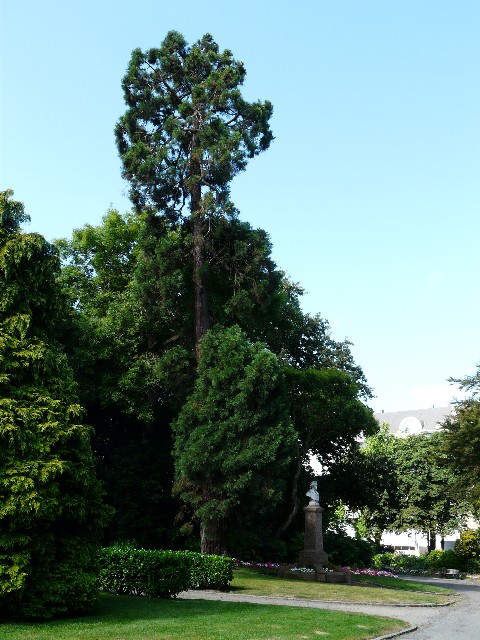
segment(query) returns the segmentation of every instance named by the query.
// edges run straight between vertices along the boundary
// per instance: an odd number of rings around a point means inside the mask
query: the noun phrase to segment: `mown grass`
[[[351,577],[357,582],[364,584],[387,587],[406,591],[425,592],[432,592],[447,595],[452,595],[456,593],[455,590],[417,581],[400,578],[396,578],[380,576],[355,575]]]
[[[270,575],[263,574],[253,569],[240,568],[234,571],[234,580],[232,584],[232,591],[240,593],[276,597],[292,597],[321,600],[347,601],[359,603],[366,602],[376,602],[386,604],[442,604],[451,600],[447,596],[424,593],[420,590],[414,592],[378,587],[374,589],[367,588],[358,585],[332,584],[300,581],[295,579],[280,578]]]
[[[102,594],[97,613],[83,618],[61,620],[45,623],[15,624],[9,623],[0,625],[0,637],[4,640],[273,640],[317,639],[322,636],[328,640],[365,640],[406,628],[407,624],[402,621],[366,615],[314,609],[227,602],[192,600],[163,600],[137,597]]]

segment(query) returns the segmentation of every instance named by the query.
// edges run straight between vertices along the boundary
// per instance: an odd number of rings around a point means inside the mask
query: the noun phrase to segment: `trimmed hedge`
[[[234,559],[226,557],[209,555],[186,551],[168,551],[139,549],[126,545],[103,548],[100,554],[100,588],[117,594],[140,595],[163,598],[175,597],[182,591],[194,588],[227,589],[233,577]]]
[[[124,546],[102,548],[100,555],[100,574],[99,581],[101,589],[118,594],[141,595],[164,598],[176,597],[177,594],[189,588],[190,584],[190,561],[182,552],[147,550]]]
[[[182,552],[190,559],[191,565],[191,575],[190,588],[195,589],[206,589],[227,590],[231,581],[233,580],[233,570],[235,567],[235,560],[229,557],[214,555],[203,555],[199,552]]]

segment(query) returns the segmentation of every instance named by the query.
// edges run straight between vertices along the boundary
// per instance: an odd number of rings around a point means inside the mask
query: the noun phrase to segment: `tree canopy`
[[[465,390],[468,394],[466,399],[455,403],[454,412],[444,422],[443,426],[445,430],[442,449],[445,465],[450,469],[456,471],[455,489],[458,495],[462,496],[469,500],[472,510],[478,514],[480,513],[480,380],[480,363],[475,373],[462,379],[452,379],[451,381],[459,384],[461,389]]]
[[[182,408],[174,424],[175,442],[176,490],[193,509],[202,526],[202,552],[223,553],[225,548],[221,533],[221,522],[228,517],[241,501],[247,500],[261,511],[278,503],[282,495],[282,474],[290,458],[295,435],[288,416],[282,371],[276,357],[260,343],[251,344],[237,326],[226,329],[218,327],[209,331],[202,341],[198,375],[193,392]]]
[[[130,196],[136,207],[162,217],[167,223],[177,223],[188,201],[190,214],[189,221],[192,238],[192,274],[194,286],[194,323],[197,360],[199,356],[199,342],[211,325],[206,271],[208,266],[205,256],[206,222],[219,216],[234,215],[234,208],[230,200],[230,182],[237,173],[245,169],[248,160],[268,147],[273,137],[268,122],[272,113],[272,105],[268,102],[247,103],[243,98],[239,88],[243,83],[245,75],[244,64],[235,60],[229,49],[221,52],[211,35],[207,34],[190,48],[181,34],[171,30],[159,47],[144,52],[135,49],[122,84],[127,110],[114,129],[123,166],[123,176],[131,183]]]
[[[0,595],[0,609],[12,615],[34,618],[46,618],[61,614],[86,612],[94,605],[98,592],[96,577],[96,555],[105,516],[100,487],[95,477],[89,429],[81,423],[82,411],[78,401],[71,368],[55,336],[62,304],[57,292],[55,278],[59,268],[58,257],[53,247],[40,235],[21,233],[20,223],[26,220],[21,203],[11,200],[12,192],[2,192],[0,196],[0,384]]]
[[[86,448],[89,433],[82,421],[92,424],[94,453],[98,472],[115,513],[104,539],[131,539],[144,546],[176,547],[193,544],[182,536],[181,522],[202,526],[202,548],[224,550],[228,524],[247,539],[255,527],[267,537],[276,529],[294,538],[299,486],[307,481],[305,466],[311,452],[328,465],[339,464],[357,445],[355,439],[377,427],[363,401],[372,395],[362,370],[354,361],[348,340],[334,341],[328,322],[319,315],[305,314],[301,308],[302,287],[290,281],[272,259],[269,234],[240,220],[230,197],[230,183],[255,155],[268,148],[273,138],[269,123],[273,106],[267,101],[246,102],[241,92],[246,70],[228,49],[222,52],[209,34],[190,46],[178,32],[169,32],[159,48],[134,51],[122,84],[127,108],[114,131],[134,210],[126,215],[109,209],[99,226],[86,225],[52,247],[39,236],[17,233],[18,223],[27,219],[20,204],[5,199],[2,237],[16,236],[5,254],[10,287],[4,291],[15,313],[5,330],[15,333],[17,324],[23,350],[3,353],[5,373],[17,357],[16,372],[35,372],[33,349],[45,363],[43,392],[59,402],[50,386],[50,375],[63,378],[57,390],[70,409],[57,420],[82,440]],[[63,263],[59,273],[57,248]],[[293,506],[284,498],[291,492]]]

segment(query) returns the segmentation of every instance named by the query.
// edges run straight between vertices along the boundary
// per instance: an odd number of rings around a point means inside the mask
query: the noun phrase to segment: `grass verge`
[[[279,578],[274,576],[262,574],[255,570],[242,568],[234,571],[234,579],[231,590],[238,593],[276,597],[292,597],[321,600],[338,600],[358,603],[367,602],[376,602],[386,604],[442,604],[449,601],[448,596],[425,593],[420,591],[414,592],[389,589],[380,587],[373,589],[353,585],[306,582],[293,579]]]
[[[163,600],[137,597],[102,594],[97,613],[83,618],[60,620],[46,623],[14,624],[0,624],[0,636],[4,640],[94,640],[268,640],[317,639],[322,636],[327,640],[365,640],[406,628],[406,623],[392,619],[359,614],[291,607],[208,601]]]
[[[355,583],[358,583],[397,589],[406,591],[425,592],[436,593],[444,595],[452,595],[456,593],[455,590],[437,586],[431,584],[400,578],[395,578],[379,576],[355,575],[351,577]]]

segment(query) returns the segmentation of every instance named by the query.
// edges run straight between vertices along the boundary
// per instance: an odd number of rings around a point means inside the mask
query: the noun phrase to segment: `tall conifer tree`
[[[81,414],[71,370],[60,346],[55,339],[56,325],[62,307],[57,294],[55,279],[60,265],[54,248],[41,235],[21,233],[20,224],[28,220],[21,203],[11,200],[12,191],[0,193],[0,610],[14,616],[40,619],[74,613],[83,613],[91,608],[97,598],[96,555],[101,523],[104,517],[100,488],[95,476],[88,428],[80,424]]]
[[[248,160],[268,147],[273,137],[268,122],[272,113],[272,106],[268,101],[249,103],[244,100],[239,89],[245,78],[245,67],[227,50],[221,52],[209,33],[190,48],[181,34],[174,31],[168,33],[160,48],[153,48],[145,52],[135,49],[122,84],[128,109],[116,126],[116,139],[123,165],[123,174],[131,183],[130,195],[136,208],[149,208],[151,216],[157,212],[167,223],[178,222],[188,202],[192,242],[192,267],[194,290],[195,343],[198,361],[200,340],[211,326],[205,256],[205,239],[209,220],[217,215],[234,215],[235,210],[230,200],[230,182],[237,173],[245,169]]]

